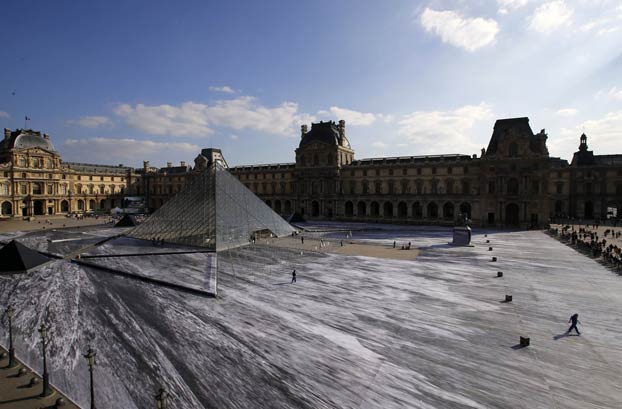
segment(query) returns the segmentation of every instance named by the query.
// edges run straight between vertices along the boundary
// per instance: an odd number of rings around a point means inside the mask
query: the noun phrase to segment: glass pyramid
[[[278,237],[289,235],[296,230],[232,175],[218,162],[215,162],[203,172],[197,176],[181,191],[170,199],[144,222],[127,234],[131,237],[148,240],[162,240],[166,242],[206,248],[220,251],[248,244],[258,234],[272,234]]]

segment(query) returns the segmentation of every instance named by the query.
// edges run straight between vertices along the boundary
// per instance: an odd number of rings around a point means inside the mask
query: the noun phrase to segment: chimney
[[[301,125],[301,139],[303,138],[308,131],[308,128],[306,124],[302,124],[304,125]]]
[[[339,120],[338,124],[339,140],[340,144],[342,144],[344,143],[345,135],[345,120],[341,119],[343,120]]]
[[[150,166],[150,162],[148,161],[143,161],[143,169],[145,173],[149,171]]]
[[[187,166],[185,161],[181,161],[180,164],[182,167],[186,167]]]
[[[49,135],[46,133],[43,134],[44,139],[49,140]]]
[[[6,139],[10,138],[11,132],[12,131],[8,128],[4,128],[4,138]]]
[[[483,158],[485,156],[486,152],[485,148],[482,148],[481,151],[481,158]]]
[[[172,166],[172,162],[167,162],[167,168],[171,168]]]

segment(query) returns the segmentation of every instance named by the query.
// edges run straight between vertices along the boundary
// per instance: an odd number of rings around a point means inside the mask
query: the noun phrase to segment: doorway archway
[[[33,203],[33,211],[34,215],[44,215],[44,205],[43,201],[39,200],[35,200]]]
[[[511,203],[506,206],[506,225],[511,226],[515,226],[519,225],[519,207],[516,203]]]

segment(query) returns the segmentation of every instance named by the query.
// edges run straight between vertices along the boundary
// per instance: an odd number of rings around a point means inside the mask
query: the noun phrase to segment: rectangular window
[[[495,213],[493,212],[489,212],[488,215],[488,224],[492,225],[493,224],[495,223]]]
[[[495,182],[493,181],[489,181],[488,186],[488,192],[491,193],[495,193]]]
[[[25,184],[21,184],[23,185],[20,185],[20,191],[22,195],[23,195],[27,194],[27,186]]]
[[[51,184],[47,186],[47,194],[53,194],[53,184],[52,186]]]

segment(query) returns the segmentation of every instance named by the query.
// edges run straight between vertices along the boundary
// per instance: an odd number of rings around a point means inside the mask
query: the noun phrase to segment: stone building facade
[[[467,213],[476,226],[517,226],[524,227],[544,225],[551,217],[604,218],[622,208],[622,155],[595,155],[587,149],[587,137],[582,135],[579,149],[571,162],[550,156],[546,145],[547,137],[544,130],[534,135],[527,117],[497,120],[490,141],[479,157],[460,154],[394,157],[356,160],[345,131],[345,121],[313,123],[310,131],[303,125],[295,163],[272,164],[234,167],[229,170],[277,212],[286,215],[296,211],[310,220],[335,220],[433,224],[451,225],[460,213]]]
[[[552,217],[573,217],[579,219],[603,219],[622,210],[622,155],[596,155],[588,149],[587,136],[581,135],[579,147],[571,162],[550,156],[546,145],[547,135],[543,130],[536,134],[531,130],[528,117],[496,120],[488,146],[479,156],[455,154],[357,159],[347,136],[345,122],[323,122],[301,127],[301,139],[295,153],[295,162],[231,167],[230,172],[278,213],[287,216],[295,212],[310,220],[330,220],[452,225],[459,214],[466,213],[476,226],[502,227],[507,226],[526,227],[543,225]],[[142,196],[148,211],[155,211],[169,198],[181,190],[192,177],[215,161],[227,166],[221,151],[213,148],[203,149],[194,160],[194,168],[184,162],[178,166],[152,167],[146,160],[142,169],[63,162],[46,135],[32,131],[7,131],[0,147],[0,207],[3,216],[49,214],[109,209],[121,205],[124,195]]]
[[[121,206],[121,201],[136,176],[133,170],[127,167],[64,162],[55,149],[48,135],[30,130],[16,130],[4,129],[4,139],[0,142],[0,216],[4,217],[66,214],[72,212],[84,212],[100,210],[109,210],[116,206]]]

